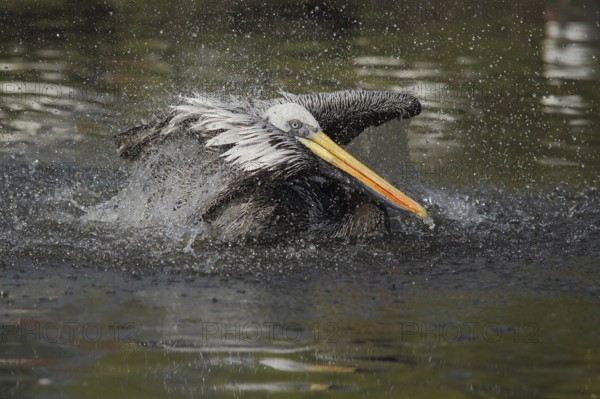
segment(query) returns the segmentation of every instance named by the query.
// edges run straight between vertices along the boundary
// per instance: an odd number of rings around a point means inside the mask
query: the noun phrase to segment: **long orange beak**
[[[344,150],[334,142],[323,132],[319,131],[318,133],[313,134],[307,138],[300,137],[299,140],[316,155],[332,165],[352,176],[377,193],[392,204],[403,209],[414,213],[423,219],[427,218],[427,211],[418,203],[397,189]]]

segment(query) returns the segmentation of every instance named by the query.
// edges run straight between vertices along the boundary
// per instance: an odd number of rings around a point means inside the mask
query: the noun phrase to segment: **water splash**
[[[82,266],[99,265],[122,268],[143,273],[150,268],[197,273],[253,273],[262,278],[299,269],[322,267],[335,269],[372,267],[379,265],[435,263],[476,264],[480,258],[493,263],[505,261],[533,261],[557,257],[600,253],[600,196],[597,189],[592,188],[577,192],[564,188],[547,191],[513,193],[495,189],[452,191],[423,187],[423,197],[431,218],[424,222],[405,214],[393,218],[392,235],[354,241],[351,246],[347,240],[316,240],[290,236],[260,240],[246,240],[242,242],[220,241],[206,234],[206,227],[200,223],[185,225],[183,214],[162,212],[140,221],[137,217],[146,215],[157,205],[187,191],[179,185],[174,185],[166,192],[160,192],[151,184],[131,177],[147,177],[150,170],[141,166],[130,174],[80,169],[76,182],[65,176],[64,172],[40,163],[32,175],[27,167],[17,169],[3,177],[5,189],[0,198],[11,207],[1,214],[0,240],[3,262],[26,262],[33,257],[36,263],[53,262],[73,262]],[[156,194],[154,203],[139,195],[149,193]],[[26,171],[25,175],[15,175],[20,170]]]
[[[435,223],[433,219],[434,218],[428,217],[427,218],[423,220],[423,223],[428,226],[430,230],[433,230],[435,227]]]

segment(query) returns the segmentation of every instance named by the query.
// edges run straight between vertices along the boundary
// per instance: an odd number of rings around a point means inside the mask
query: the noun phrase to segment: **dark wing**
[[[136,126],[113,136],[113,140],[117,145],[117,153],[122,157],[131,161],[136,160],[145,153],[157,147],[166,140],[178,135],[172,133],[186,134],[190,133],[189,127],[201,118],[201,114],[188,114],[184,119],[178,117],[181,113],[179,110],[175,109],[154,118],[151,122]]]
[[[416,98],[408,94],[386,91],[358,90],[349,90],[326,93],[321,93],[301,95],[284,94],[283,102],[295,102],[305,107],[315,118],[319,123],[324,132],[338,144],[344,145],[349,143],[367,128],[371,126],[377,126],[393,119],[398,118],[406,119],[418,115],[421,111],[421,104]]]

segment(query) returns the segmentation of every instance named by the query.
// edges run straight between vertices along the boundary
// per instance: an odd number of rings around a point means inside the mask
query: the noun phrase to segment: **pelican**
[[[369,126],[376,126],[396,118],[409,118],[420,113],[421,106],[417,99],[407,94],[386,91],[349,90],[303,95],[284,93],[278,99],[225,102],[201,95],[190,98],[153,122],[134,127],[115,136],[119,155],[130,160],[140,160],[149,164],[143,177],[157,180],[149,184],[162,185],[147,200],[149,208],[161,206],[167,210],[168,218],[186,224],[203,223],[229,237],[301,233],[329,237],[350,237],[370,235],[388,230],[387,207],[404,210],[425,219],[428,213],[422,206],[393,186],[339,146],[349,143]]]

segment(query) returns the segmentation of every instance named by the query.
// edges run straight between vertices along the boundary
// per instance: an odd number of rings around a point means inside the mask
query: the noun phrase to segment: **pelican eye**
[[[301,122],[297,120],[293,120],[289,122],[290,127],[295,130],[299,129],[303,126],[302,122]]]

